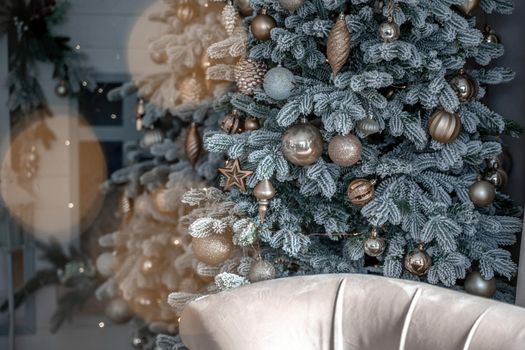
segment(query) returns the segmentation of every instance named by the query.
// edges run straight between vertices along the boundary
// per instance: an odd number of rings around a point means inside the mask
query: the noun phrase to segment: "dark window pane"
[[[79,97],[79,109],[80,115],[86,119],[90,125],[97,126],[122,126],[122,101],[111,102],[107,98],[107,94],[109,91],[122,85],[121,83],[99,83],[97,88],[93,92],[83,89]]]

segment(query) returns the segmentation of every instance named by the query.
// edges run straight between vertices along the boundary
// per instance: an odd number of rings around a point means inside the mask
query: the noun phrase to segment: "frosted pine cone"
[[[205,93],[203,85],[199,81],[199,80],[194,77],[188,77],[183,79],[181,83],[179,88],[180,96],[182,103],[195,103],[200,102],[203,97]]]
[[[231,1],[229,1],[224,7],[222,12],[221,21],[227,32],[230,37],[232,35],[237,23],[239,19],[239,17],[238,13],[236,9],[233,5]]]
[[[234,74],[237,86],[240,92],[246,95],[252,95],[257,87],[261,85],[264,79],[266,72],[266,65],[262,62],[255,61],[249,58],[244,57],[240,59],[235,68]]]

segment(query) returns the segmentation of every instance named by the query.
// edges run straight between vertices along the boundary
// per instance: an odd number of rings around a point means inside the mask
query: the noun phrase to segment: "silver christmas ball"
[[[500,189],[504,188],[508,180],[508,176],[506,172],[502,169],[492,169],[485,175],[484,179],[489,182],[493,185],[498,189]]]
[[[480,207],[484,207],[490,205],[494,200],[496,196],[496,189],[494,185],[489,182],[485,180],[479,180],[469,187],[469,196],[471,200],[476,206]]]
[[[112,253],[108,252],[103,252],[105,253],[100,254],[97,259],[96,262],[96,266],[97,270],[102,276],[107,277],[111,276],[113,273],[113,271],[115,263],[115,259]]]
[[[418,245],[420,246],[406,255],[405,260],[405,268],[411,273],[417,276],[424,276],[428,271],[432,263],[432,259],[425,251],[423,245]]]
[[[278,100],[285,100],[290,96],[293,89],[294,88],[295,78],[291,71],[281,66],[270,69],[266,74],[263,83],[263,87],[267,95],[273,99]]]
[[[477,271],[472,271],[466,278],[464,286],[467,293],[478,296],[482,297],[491,298],[495,295],[496,291],[496,280],[493,278],[489,280],[484,279],[482,275]]]
[[[149,148],[154,145],[162,142],[164,138],[164,135],[162,131],[158,129],[150,129],[145,132],[142,138],[141,142],[141,146],[145,148]]]
[[[384,238],[379,237],[376,229],[375,228],[372,232],[371,237],[367,239],[364,243],[364,250],[367,255],[372,257],[376,257],[380,255],[384,252],[386,246]]]
[[[285,9],[291,12],[293,12],[303,5],[304,4],[304,0],[279,0],[279,4]]]
[[[255,262],[251,266],[248,277],[250,281],[254,283],[257,282],[273,279],[275,278],[276,272],[274,266],[270,262],[263,260],[259,260]]]
[[[388,43],[392,42],[398,39],[400,35],[400,29],[398,25],[394,22],[389,20],[382,23],[379,27],[379,35],[382,40]]]
[[[357,126],[358,130],[366,136],[368,136],[379,132],[380,128],[379,123],[374,119],[369,117],[362,120],[360,120]]]
[[[478,89],[476,84],[472,78],[468,74],[460,73],[453,77],[450,81],[450,83],[456,92],[460,102],[466,102],[476,97],[478,93]]]
[[[362,145],[360,141],[356,136],[350,134],[345,136],[339,135],[333,137],[329,144],[328,151],[329,156],[332,161],[336,164],[342,167],[347,167],[351,166],[355,164],[361,159],[362,149]]]
[[[124,324],[128,322],[133,318],[133,314],[131,312],[127,302],[120,298],[111,300],[106,306],[105,309],[105,314],[113,323],[118,324]]]
[[[301,123],[291,126],[284,134],[282,140],[282,153],[290,162],[298,166],[307,166],[316,162],[322,155],[324,143],[323,144],[323,139],[318,129],[309,123]]]

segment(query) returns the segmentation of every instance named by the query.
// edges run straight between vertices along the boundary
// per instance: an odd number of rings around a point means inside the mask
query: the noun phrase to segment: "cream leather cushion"
[[[203,298],[190,303],[181,316],[180,331],[184,343],[192,350],[329,350],[525,350],[525,309],[421,283],[363,275],[320,275],[281,279],[258,283]]]

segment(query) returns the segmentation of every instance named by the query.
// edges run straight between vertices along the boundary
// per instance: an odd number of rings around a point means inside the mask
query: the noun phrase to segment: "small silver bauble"
[[[377,229],[373,228],[370,238],[367,239],[364,243],[364,250],[367,255],[372,257],[376,257],[380,255],[384,252],[386,246],[384,238],[379,237],[378,234]]]
[[[263,83],[263,87],[267,95],[273,99],[278,100],[284,100],[288,98],[291,94],[294,87],[295,78],[292,72],[284,67],[279,66],[269,70],[266,74]]]
[[[398,39],[400,35],[400,29],[398,25],[394,22],[391,20],[390,20],[383,22],[379,27],[379,35],[381,39],[385,42],[389,43],[394,41]]]
[[[298,166],[307,166],[316,162],[322,155],[324,145],[322,136],[317,128],[311,124],[303,122],[292,126],[284,133],[282,140],[282,152],[286,159]]]
[[[476,97],[478,93],[478,89],[476,84],[472,78],[468,75],[462,72],[453,77],[450,81],[451,86],[453,87],[460,101],[461,102],[465,102],[470,100]]]
[[[113,273],[114,266],[115,262],[115,259],[112,253],[108,252],[103,252],[103,253],[99,255],[96,261],[96,266],[97,270],[102,276],[107,277],[111,276]]]
[[[493,278],[489,280],[484,279],[482,275],[477,271],[472,271],[466,278],[464,286],[467,293],[478,296],[490,298],[494,296],[496,292],[496,280]]]
[[[274,266],[270,262],[263,260],[259,260],[255,262],[251,266],[248,277],[250,281],[254,283],[257,282],[273,279],[275,278],[276,272]]]
[[[489,182],[493,185],[498,189],[500,189],[504,188],[508,180],[508,176],[506,172],[502,169],[491,169],[484,177],[484,179]]]
[[[279,4],[285,9],[291,12],[293,12],[303,5],[304,4],[304,0],[279,0]]]
[[[356,136],[350,134],[345,136],[339,135],[333,137],[329,144],[328,149],[328,153],[331,160],[336,164],[342,167],[347,167],[351,166],[355,164],[361,159],[362,149],[362,145],[360,141]]]
[[[370,117],[369,117],[359,121],[357,127],[360,132],[366,136],[368,136],[379,132],[380,131],[380,127],[378,122],[374,119]]]
[[[480,207],[484,207],[490,205],[494,200],[496,196],[496,189],[494,185],[489,182],[485,180],[479,180],[469,187],[469,196],[471,200],[476,206]]]
[[[113,323],[118,324],[124,324],[128,322],[133,318],[133,314],[131,312],[127,302],[121,298],[117,298],[112,300],[106,305],[105,310],[105,314]]]

